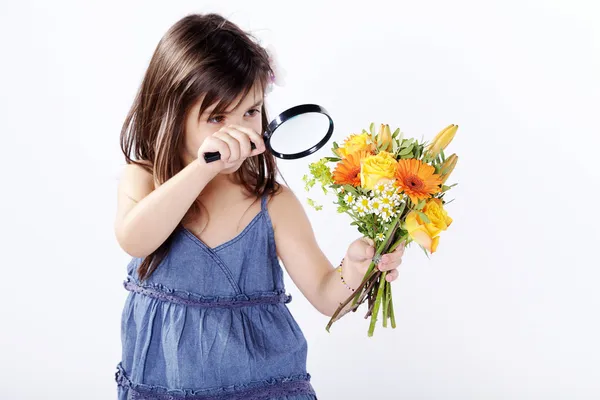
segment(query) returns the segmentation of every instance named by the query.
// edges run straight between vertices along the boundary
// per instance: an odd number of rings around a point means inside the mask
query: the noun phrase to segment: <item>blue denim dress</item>
[[[263,400],[316,400],[317,396],[310,382],[311,375],[306,371],[307,343],[300,328],[286,305],[291,301],[291,295],[285,293],[282,270],[276,254],[273,228],[267,211],[265,194],[261,199],[261,210],[238,236],[212,249],[180,224],[175,231],[169,253],[145,282],[140,282],[136,270],[143,259],[134,257],[128,265],[124,286],[129,292],[122,314],[121,334],[122,344],[122,358],[117,367],[116,378],[119,400],[133,399],[156,400]]]

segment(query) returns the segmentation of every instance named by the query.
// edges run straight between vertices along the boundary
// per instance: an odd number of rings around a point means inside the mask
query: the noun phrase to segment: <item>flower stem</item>
[[[387,320],[389,316],[388,312],[389,310],[389,290],[390,282],[385,281],[384,283],[384,287],[383,308],[383,328],[387,327]]]
[[[390,288],[390,298],[389,309],[390,307],[389,313],[391,321],[391,325],[392,329],[394,329],[396,328],[396,324],[394,314],[393,305],[393,301],[391,301],[391,286]]]
[[[348,310],[341,315],[339,315],[345,306],[351,301],[359,297],[362,289],[366,284],[370,282],[371,278],[375,275],[381,271],[375,270],[371,272],[371,273],[367,272],[363,281],[357,289],[355,290],[356,294],[353,294],[347,298],[344,302],[340,303],[340,305],[335,311],[325,329],[329,332],[330,327],[336,320],[340,318],[352,309],[354,312],[354,307]]]
[[[370,328],[369,326],[368,336],[372,338],[375,327],[378,313],[382,298],[383,294],[383,290],[385,285],[385,277],[387,274],[387,270],[381,274],[380,278],[379,285],[375,301],[371,317]]]

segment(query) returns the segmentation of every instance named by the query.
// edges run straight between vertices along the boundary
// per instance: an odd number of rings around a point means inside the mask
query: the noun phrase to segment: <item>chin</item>
[[[233,174],[239,170],[241,166],[241,163],[240,165],[231,167],[223,170],[218,174],[222,175],[229,175]]]

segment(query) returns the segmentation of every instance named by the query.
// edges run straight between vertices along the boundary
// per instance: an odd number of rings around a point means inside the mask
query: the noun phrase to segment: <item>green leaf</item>
[[[323,210],[322,209],[322,205],[317,205],[316,203],[313,199],[307,198],[307,200],[308,204],[312,207],[317,211]]]
[[[344,189],[346,192],[350,192],[356,195],[358,195],[358,193],[355,187],[351,185],[343,185]]]
[[[424,206],[426,204],[426,200],[422,199],[424,200],[418,201],[420,202],[416,205],[416,209],[418,210],[421,210]]]
[[[395,154],[398,150],[399,146],[397,141],[395,140],[393,140],[393,144],[392,153]]]
[[[337,143],[337,142],[334,141],[333,143],[333,147],[334,149],[338,149],[339,147]]]
[[[337,162],[341,161],[341,158],[335,157],[325,157],[325,159],[331,162]]]
[[[371,135],[375,136],[373,135],[375,135],[374,126],[375,128],[375,123],[371,123],[369,127],[369,128]]]
[[[410,146],[400,151],[399,154],[400,156],[404,156],[410,154],[412,152],[413,148],[413,147],[411,144]]]
[[[401,215],[404,210],[406,206],[406,203],[405,202],[401,202],[399,207],[398,214],[399,215]]]
[[[424,252],[428,259],[430,259],[429,255],[427,251],[423,246],[419,245],[419,246]]]
[[[398,128],[393,132],[392,137],[392,138],[396,138],[396,137],[400,131],[400,128]]]

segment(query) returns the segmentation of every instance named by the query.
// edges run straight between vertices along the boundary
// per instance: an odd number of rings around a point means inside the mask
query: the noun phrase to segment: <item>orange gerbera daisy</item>
[[[440,175],[435,174],[435,168],[416,159],[403,159],[398,161],[396,172],[396,185],[409,196],[413,203],[417,203],[421,200],[429,198],[433,194],[437,193],[441,190],[440,186],[442,182]]]
[[[361,182],[360,174],[361,170],[361,160],[371,154],[369,151],[357,151],[346,155],[338,164],[337,164],[333,173],[333,179],[334,183],[342,185],[349,184],[355,187],[360,186]]]

